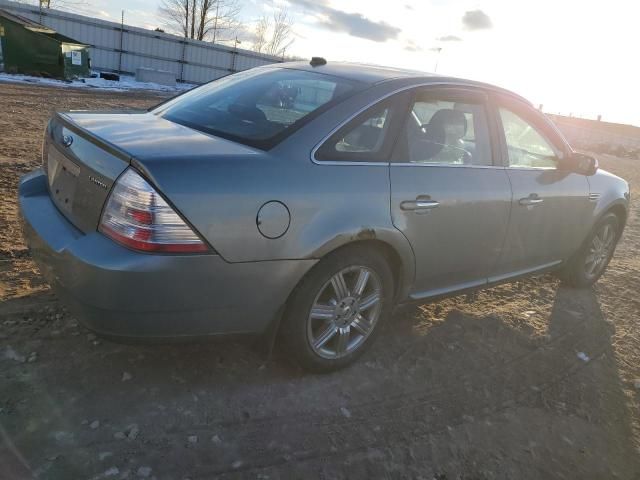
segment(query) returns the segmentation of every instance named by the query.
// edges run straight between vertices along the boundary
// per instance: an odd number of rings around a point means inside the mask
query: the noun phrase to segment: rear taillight
[[[115,241],[133,249],[150,252],[194,253],[207,251],[208,247],[154,189],[147,181],[132,169],[128,169],[117,181],[109,197],[100,222],[99,231]]]

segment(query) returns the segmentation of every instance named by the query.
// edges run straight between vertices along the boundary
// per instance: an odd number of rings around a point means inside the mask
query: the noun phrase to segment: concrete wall
[[[175,74],[171,72],[156,70],[145,68],[136,68],[136,81],[141,82],[149,83],[153,83],[170,86],[175,86],[176,82]]]

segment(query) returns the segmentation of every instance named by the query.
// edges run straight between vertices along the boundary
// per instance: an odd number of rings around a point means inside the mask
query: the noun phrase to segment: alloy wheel
[[[363,266],[351,266],[341,270],[332,276],[321,288],[315,298],[308,317],[307,333],[311,348],[318,356],[328,359],[335,359],[343,357],[353,352],[361,346],[373,330],[380,316],[382,303],[382,284],[377,274],[372,270]]]
[[[614,227],[609,223],[605,223],[595,234],[589,247],[585,260],[585,272],[587,277],[591,278],[596,276],[605,268],[613,250],[615,243],[616,233]]]

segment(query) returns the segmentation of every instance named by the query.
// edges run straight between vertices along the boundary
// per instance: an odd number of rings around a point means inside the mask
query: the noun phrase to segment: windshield
[[[155,111],[164,118],[191,128],[261,148],[270,148],[311,118],[313,113],[319,113],[346,96],[356,88],[357,82],[318,73],[284,68],[256,69],[234,74],[203,86],[158,107]]]

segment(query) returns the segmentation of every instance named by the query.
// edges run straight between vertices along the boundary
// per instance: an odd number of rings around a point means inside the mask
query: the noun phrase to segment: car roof
[[[482,82],[415,70],[350,62],[332,62],[328,60],[326,64],[313,66],[309,62],[299,61],[282,63],[270,66],[317,72],[322,74],[331,75],[372,85],[383,82],[406,79],[415,79],[417,83],[438,83],[445,82],[460,85],[471,86],[506,94],[519,99],[530,105],[529,101],[517,94],[506,89]]]
[[[382,66],[348,62],[327,62],[326,64],[313,66],[308,62],[299,61],[297,62],[289,62],[277,65],[280,67],[311,71],[340,77],[371,84],[380,82],[386,80],[398,78],[406,78],[432,76],[438,76],[434,74],[413,70]]]

